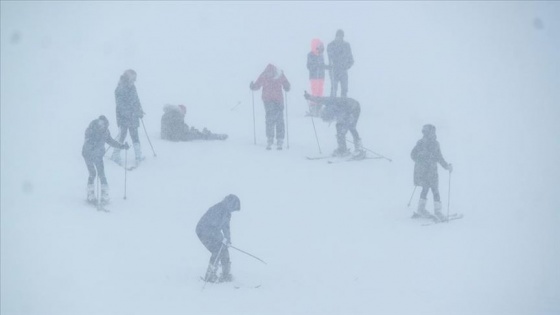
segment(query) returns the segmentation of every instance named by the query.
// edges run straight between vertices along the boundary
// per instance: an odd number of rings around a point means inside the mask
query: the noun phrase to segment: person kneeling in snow
[[[418,141],[411,153],[411,159],[415,162],[414,173],[414,182],[415,186],[422,186],[422,191],[420,197],[417,211],[413,214],[412,218],[431,218],[433,217],[426,209],[427,195],[431,188],[434,200],[434,213],[437,220],[443,221],[447,219],[442,212],[442,206],[440,200],[437,163],[441,164],[443,168],[452,172],[453,169],[452,164],[446,162],[443,157],[441,152],[439,143],[437,139],[435,126],[428,124],[422,127],[423,138]]]
[[[231,243],[230,227],[231,213],[240,210],[240,200],[236,195],[230,194],[217,204],[208,209],[206,213],[200,219],[196,227],[196,233],[202,244],[212,253],[204,280],[208,282],[225,282],[232,281],[232,277],[230,273],[230,269],[231,265],[228,247]],[[216,274],[220,262],[222,267],[222,273],[219,279]]]
[[[165,140],[176,141],[207,140],[225,140],[228,136],[225,134],[215,134],[204,128],[202,132],[193,127],[189,127],[184,121],[186,113],[186,107],[183,105],[172,105],[166,104],[163,109],[164,113],[161,120],[161,138]]]
[[[352,135],[355,149],[354,155],[365,155],[365,152],[362,146],[361,140],[356,128],[357,123],[360,115],[361,108],[359,102],[351,98],[345,97],[319,97],[310,95],[307,91],[305,91],[304,98],[315,103],[319,106],[323,105],[320,111],[320,117],[325,121],[329,122],[336,120],[337,139],[338,147],[333,153],[333,156],[345,156],[350,154],[346,144],[346,135],[349,130]]]
[[[82,150],[82,155],[84,158],[89,174],[87,185],[87,202],[95,202],[94,180],[97,174],[101,183],[101,202],[106,204],[109,200],[108,189],[108,183],[104,171],[104,166],[103,157],[105,153],[105,143],[106,143],[115,148],[129,150],[129,143],[121,144],[112,138],[109,130],[108,129],[109,123],[107,119],[103,114],[97,119],[91,121],[85,132],[85,139]]]

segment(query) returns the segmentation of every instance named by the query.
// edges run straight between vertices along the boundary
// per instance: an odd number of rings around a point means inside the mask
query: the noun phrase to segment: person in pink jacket
[[[250,83],[250,89],[254,91],[258,90],[262,87],[262,98],[265,109],[265,116],[267,143],[266,149],[270,150],[273,143],[274,137],[276,135],[277,150],[282,150],[283,143],[285,135],[285,130],[283,113],[284,109],[284,99],[282,89],[287,92],[290,90],[290,84],[283,72],[275,66],[271,64],[268,64],[264,71],[260,75],[256,81]]]
[[[320,39],[313,39],[311,43],[311,50],[307,56],[307,68],[309,72],[309,77],[311,89],[311,96],[321,97],[323,96],[325,75],[325,69],[329,69],[329,66],[325,65],[323,51],[324,53],[324,46]],[[320,106],[314,102],[309,101],[309,116],[313,116],[318,117],[319,113]]]

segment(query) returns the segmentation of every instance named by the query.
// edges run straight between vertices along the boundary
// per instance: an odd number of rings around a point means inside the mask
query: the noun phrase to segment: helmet
[[[227,208],[231,210],[229,211],[239,211],[240,209],[240,200],[237,196],[233,194],[229,194],[229,195],[225,197],[223,202],[224,202]]]
[[[430,124],[427,124],[423,126],[422,131],[423,135],[429,137],[435,137],[436,135],[436,128],[435,126]]]

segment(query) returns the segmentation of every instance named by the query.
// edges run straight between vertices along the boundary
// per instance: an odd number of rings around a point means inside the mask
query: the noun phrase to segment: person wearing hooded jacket
[[[199,221],[196,227],[196,234],[202,243],[211,253],[208,268],[204,280],[208,282],[223,282],[232,280],[230,255],[229,254],[228,247],[231,243],[230,221],[232,212],[240,210],[240,200],[235,194],[229,194],[222,201],[209,208]],[[218,267],[218,262],[220,262],[222,267],[222,273],[219,279],[216,274]]]
[[[309,71],[309,77],[311,89],[311,95],[321,97],[323,96],[325,73],[325,69],[329,69],[329,66],[325,65],[323,51],[324,53],[324,46],[321,40],[314,38],[311,43],[311,50],[307,56],[307,68]],[[309,115],[317,117],[319,113],[320,106],[313,102],[309,102]]]
[[[361,108],[359,102],[352,98],[346,97],[319,97],[310,95],[306,90],[303,95],[306,100],[314,102],[321,106],[320,115],[323,120],[329,122],[336,121],[336,127],[337,133],[336,135],[338,147],[333,153],[333,156],[343,157],[350,154],[346,144],[346,135],[349,130],[352,135],[355,149],[354,154],[357,155],[365,155],[360,136],[356,128],[358,120],[360,116]]]
[[[110,131],[108,129],[109,123],[107,119],[103,114],[96,119],[91,121],[85,132],[85,140],[82,149],[82,155],[85,161],[89,174],[87,185],[87,202],[95,202],[95,198],[94,181],[97,174],[101,183],[101,202],[105,203],[109,201],[108,184],[104,171],[104,166],[103,157],[105,153],[105,143],[106,143],[115,148],[128,150],[129,146],[128,143],[122,144],[119,143],[111,137]]]
[[[202,132],[193,127],[189,127],[184,121],[187,111],[185,105],[174,105],[166,104],[163,109],[164,113],[161,119],[161,138],[165,140],[176,141],[207,140],[225,140],[228,136],[225,134],[215,134],[204,128]]]
[[[419,140],[411,152],[411,159],[415,162],[414,173],[414,185],[423,187],[420,197],[417,212],[413,213],[413,218],[434,218],[426,209],[427,195],[431,188],[434,201],[434,211],[435,219],[442,221],[446,219],[442,212],[442,207],[440,199],[438,173],[437,164],[439,163],[442,167],[450,172],[453,170],[452,164],[446,162],[443,157],[440,149],[440,145],[437,139],[435,125],[427,124],[422,127],[423,138]]]
[[[121,76],[117,87],[115,90],[116,112],[117,124],[120,130],[119,137],[119,142],[123,143],[129,131],[131,137],[135,153],[135,157],[136,167],[144,158],[142,152],[138,134],[140,119],[143,118],[144,114],[138,95],[136,88],[134,84],[137,77],[136,71],[129,69],[124,72]],[[120,149],[114,149],[111,159],[117,163],[122,164],[120,152]]]
[[[283,72],[275,66],[271,64],[268,64],[264,71],[260,75],[256,81],[250,83],[250,89],[254,91],[259,90],[262,86],[262,98],[265,109],[265,121],[266,127],[267,145],[266,149],[270,151],[274,138],[276,131],[277,149],[282,151],[283,141],[285,136],[284,115],[283,117],[284,105],[283,88],[287,93],[290,89],[290,84]]]

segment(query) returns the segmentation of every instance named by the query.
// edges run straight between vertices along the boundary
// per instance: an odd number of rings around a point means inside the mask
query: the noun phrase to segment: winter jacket
[[[324,79],[325,75],[325,70],[327,67],[324,62],[324,56],[322,52],[320,52],[318,48],[324,44],[318,39],[314,39],[312,42],[312,47],[311,52],[308,53],[307,58],[307,68],[309,71],[309,79]]]
[[[438,176],[437,163],[441,164],[446,169],[448,169],[449,165],[444,159],[441,152],[439,143],[434,136],[429,137],[425,136],[417,142],[411,153],[411,159],[415,162],[414,173],[414,185],[418,186],[437,187],[438,183]]]
[[[185,116],[178,106],[174,105],[167,105],[163,107],[164,113],[161,119],[161,138],[165,140],[176,141],[187,141],[187,135],[189,132],[189,127],[184,121]]]
[[[230,226],[231,214],[232,211],[238,211],[240,206],[238,197],[229,194],[224,200],[209,208],[199,221],[196,227],[196,234],[203,237],[206,236],[210,236],[218,234],[221,232],[226,239],[231,242]]]
[[[349,69],[354,63],[352,52],[349,43],[342,40],[335,40],[328,44],[327,48],[327,52],[330,66],[332,67],[333,71],[345,71]]]
[[[105,143],[108,143],[110,146],[123,149],[125,146],[121,144],[112,138],[109,130],[105,127],[100,125],[100,119],[94,119],[89,125],[85,132],[85,141],[83,145],[82,152],[83,157],[89,160],[93,160],[102,159],[105,153]]]
[[[263,102],[275,102],[283,104],[283,95],[282,88],[286,91],[290,91],[290,84],[282,71],[279,71],[273,64],[269,64],[255,82],[250,86],[251,90],[259,90],[262,86],[262,98]]]
[[[120,80],[115,92],[116,108],[117,124],[119,127],[130,128],[139,128],[139,118],[143,117],[143,111],[139,99],[135,85],[129,83],[123,75]]]
[[[321,112],[321,118],[326,121],[336,120],[337,124],[342,124],[348,126],[354,126],[356,125],[360,115],[361,109],[359,102],[351,98],[345,97],[319,97],[306,94],[304,98],[321,105],[326,105]]]

